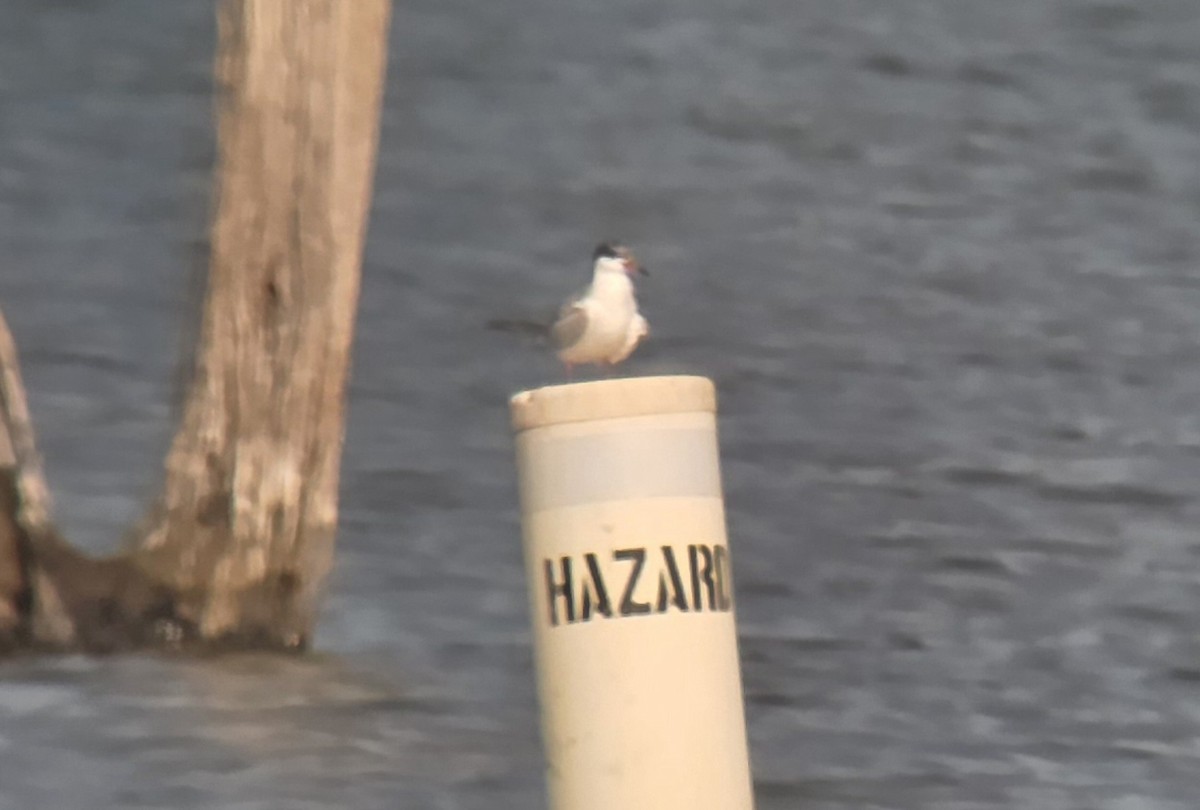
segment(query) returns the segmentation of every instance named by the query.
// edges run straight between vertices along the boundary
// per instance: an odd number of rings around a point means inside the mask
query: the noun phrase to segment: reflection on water
[[[377,189],[355,357],[339,555],[314,655],[304,658],[17,660],[0,667],[0,807],[535,807],[544,802],[506,405],[513,390],[558,379],[553,359],[481,328],[490,317],[542,314],[583,279],[592,243],[619,236],[657,271],[638,291],[655,335],[627,365],[632,374],[695,372],[713,376],[720,390],[722,451],[759,808],[1193,808],[1200,653],[1189,624],[1200,609],[1196,482],[1200,461],[1197,191],[1200,17],[1189,0],[877,0],[801,7],[787,1],[492,5],[421,0],[397,4]],[[210,4],[14,1],[0,15],[0,300],[19,338],[61,520],[75,542],[109,549],[152,490],[170,426],[177,362],[207,213],[212,25]]]

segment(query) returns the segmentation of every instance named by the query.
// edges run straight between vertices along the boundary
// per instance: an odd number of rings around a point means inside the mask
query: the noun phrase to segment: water
[[[352,387],[338,560],[313,655],[305,658],[15,660],[0,667],[0,808],[542,807],[544,802],[505,400],[513,390],[558,379],[551,359],[478,328],[491,316],[540,314],[581,281],[593,242],[614,235],[634,245],[654,273],[641,292],[655,335],[627,366],[632,374],[704,372],[719,383],[723,457],[758,808],[1091,808],[1125,810],[1192,808],[1200,785],[1200,649],[1190,625],[1200,606],[1198,365],[1200,157],[1200,17],[1190,0],[862,0],[798,5],[787,0],[612,2],[415,0],[398,4]],[[111,549],[153,490],[172,422],[179,361],[202,258],[211,156],[212,4],[9,0],[0,12],[0,300],[19,340],[61,521],[73,541],[96,552]]]

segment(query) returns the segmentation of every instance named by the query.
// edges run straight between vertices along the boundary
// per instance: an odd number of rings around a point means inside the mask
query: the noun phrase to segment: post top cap
[[[715,386],[711,380],[702,376],[674,375],[670,376],[637,377],[548,386],[519,392],[511,398],[510,403],[513,430],[517,432],[557,424],[646,415],[699,412],[716,412]]]

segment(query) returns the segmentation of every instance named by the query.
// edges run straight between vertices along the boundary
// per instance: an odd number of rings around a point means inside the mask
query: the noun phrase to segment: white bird
[[[593,364],[610,367],[626,360],[649,331],[648,323],[638,310],[633,279],[634,274],[649,275],[626,246],[607,242],[596,247],[593,256],[593,273],[590,285],[563,304],[555,321],[549,325],[518,321],[494,321],[489,324],[492,328],[530,330],[547,334],[569,376],[574,365]]]

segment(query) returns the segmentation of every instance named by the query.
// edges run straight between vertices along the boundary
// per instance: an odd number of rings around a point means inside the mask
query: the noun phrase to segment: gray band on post
[[[521,483],[523,507],[530,512],[597,502],[650,497],[721,497],[717,444],[712,429],[679,428],[671,429],[634,427],[622,430],[617,424],[635,420],[613,420],[614,429],[602,433],[560,437],[539,436],[540,430],[528,431],[517,439],[523,453],[536,443],[540,466],[537,475],[524,478]]]

